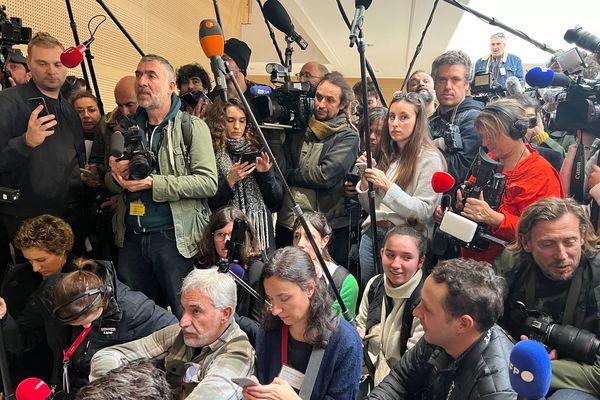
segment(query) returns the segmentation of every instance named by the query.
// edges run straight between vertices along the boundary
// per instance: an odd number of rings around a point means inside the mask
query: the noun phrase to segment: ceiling
[[[365,39],[367,57],[378,78],[403,78],[407,70],[433,6],[435,0],[375,0],[366,11],[363,29]],[[339,11],[336,0],[279,0],[290,16],[297,32],[310,44],[304,52],[294,42],[293,47],[293,71],[297,72],[304,63],[312,60],[321,62],[331,70],[338,70],[348,77],[360,77],[360,60],[356,47],[349,48],[349,31]],[[440,0],[423,44],[422,50],[412,70],[423,69],[429,71],[433,59],[445,51],[452,36],[464,12]],[[252,2],[250,24],[242,26],[242,40],[246,41],[252,49],[252,55],[248,73],[252,75],[265,75],[265,63],[280,61],[273,45],[258,3]],[[349,19],[352,19],[354,12],[354,2],[350,0],[340,0]],[[273,28],[282,53],[285,51],[285,41],[282,33]]]

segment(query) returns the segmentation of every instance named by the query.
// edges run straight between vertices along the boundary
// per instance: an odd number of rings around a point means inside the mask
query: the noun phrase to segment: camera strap
[[[582,286],[583,277],[581,264],[576,270],[574,275],[572,278],[568,293],[561,323],[563,325],[572,325],[577,326],[575,323],[575,311]],[[535,301],[536,297],[535,293],[536,275],[532,269],[529,276],[526,288],[526,303],[527,307],[535,308]]]

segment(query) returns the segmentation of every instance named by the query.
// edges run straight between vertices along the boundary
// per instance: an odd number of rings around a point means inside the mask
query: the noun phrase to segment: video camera
[[[595,334],[583,329],[580,329],[570,325],[561,325],[554,322],[551,316],[539,310],[529,310],[522,302],[518,301],[511,305],[513,311],[512,315],[513,321],[519,324],[524,328],[529,339],[536,340],[544,344],[550,348],[555,349],[562,355],[577,361],[592,365],[594,364],[597,352],[600,347],[600,341]]]
[[[149,176],[155,168],[156,164],[156,158],[153,152],[144,147],[140,133],[139,128],[131,118],[122,117],[111,138],[111,154],[121,160],[129,160],[129,180],[142,180]]]
[[[18,44],[26,44],[32,39],[32,29],[27,27],[22,27],[22,18],[12,17],[8,17],[6,13],[6,5],[0,5],[0,70],[4,72],[5,76],[2,85],[5,88],[10,86],[8,79],[9,76],[5,66],[11,52],[21,52],[18,50],[13,50],[11,46]]]
[[[507,93],[506,89],[496,82],[492,83],[490,72],[480,72],[476,73],[471,84],[471,92],[473,99],[481,102],[485,104],[494,99],[501,97],[505,97]]]
[[[564,90],[550,90],[552,95],[543,97],[549,102],[557,104],[555,115],[547,117],[547,122],[552,124],[552,128],[559,130],[571,130],[591,128],[597,130],[600,126],[600,81],[585,79],[580,75],[585,65],[577,49],[571,49],[560,56],[559,63],[570,75],[569,77],[562,74],[552,75],[551,82],[538,87],[553,86],[563,86]],[[578,46],[595,53],[597,58],[600,58],[600,38],[588,32],[578,26],[565,32],[564,39],[569,43],[574,43]],[[535,81],[547,79],[542,75],[552,71],[544,71],[533,77]]]
[[[462,209],[468,198],[478,198],[482,192],[485,200],[492,209],[497,210],[502,200],[506,179],[504,174],[496,172],[503,165],[489,157],[481,147],[477,156],[471,166],[468,180],[460,186],[463,196],[463,204],[454,209]],[[458,245],[480,251],[488,249],[491,242],[506,246],[506,242],[493,236],[488,233],[485,224],[477,223],[454,212],[450,211],[445,213],[440,225],[434,236],[434,242],[446,240]]]
[[[291,82],[289,78],[289,73],[285,67],[275,63],[269,63],[266,68],[267,72],[271,74],[271,83],[280,85],[273,90],[271,94],[254,97],[249,102],[251,109],[257,120],[261,124],[266,123],[282,125],[282,128],[290,128],[296,130],[303,130],[308,126],[308,122],[313,110],[314,105],[315,87],[308,82]],[[279,79],[284,78],[283,82]]]

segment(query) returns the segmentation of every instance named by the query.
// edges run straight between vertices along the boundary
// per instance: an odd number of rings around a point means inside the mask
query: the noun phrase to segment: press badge
[[[505,67],[501,67],[499,71],[500,71],[500,75],[504,76],[505,74],[506,76],[506,69]]]
[[[131,202],[129,208],[129,214],[132,216],[143,216],[145,213],[145,205],[141,202]]]
[[[279,375],[279,378],[283,379],[295,389],[299,390],[302,385],[305,375],[302,373],[286,365],[283,365]]]

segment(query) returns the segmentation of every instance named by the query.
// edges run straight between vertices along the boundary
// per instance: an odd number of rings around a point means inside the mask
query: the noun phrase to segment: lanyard
[[[91,330],[92,324],[83,330],[68,349],[63,351],[63,389],[66,393],[70,393],[70,386],[68,376],[68,368],[70,361],[70,359],[75,351]]]
[[[282,365],[287,365],[287,355],[288,335],[289,329],[288,325],[284,324],[283,323],[282,330],[281,351],[281,352]]]

